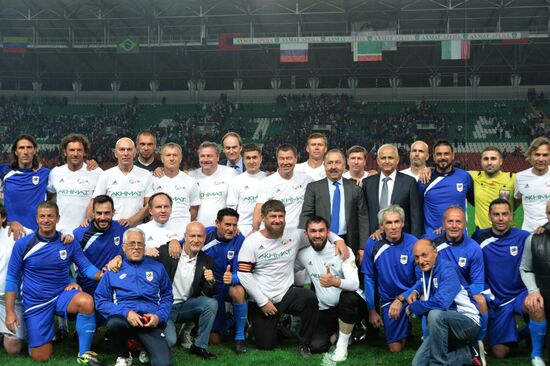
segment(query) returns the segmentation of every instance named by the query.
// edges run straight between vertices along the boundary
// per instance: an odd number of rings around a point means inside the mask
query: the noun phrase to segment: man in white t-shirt
[[[307,140],[306,151],[308,154],[308,160],[302,163],[296,164],[295,171],[298,172],[305,173],[311,177],[315,181],[325,178],[325,169],[323,163],[324,156],[328,147],[328,141],[325,134],[316,132],[309,135]]]
[[[239,252],[238,261],[238,276],[251,300],[249,304],[249,318],[251,322],[257,348],[267,350],[277,347],[277,323],[281,313],[289,313],[301,317],[301,323],[298,349],[301,356],[307,359],[312,357],[310,347],[311,342],[318,318],[318,301],[313,292],[302,287],[293,287],[294,277],[294,263],[299,250],[309,245],[302,230],[285,227],[285,205],[279,200],[267,200],[261,208],[261,217],[265,224],[265,228],[248,236],[245,240]],[[337,247],[340,253],[350,253],[337,235],[331,236],[331,240],[339,241]]]
[[[122,137],[117,142],[115,146],[115,156],[118,161],[118,165],[101,173],[93,195],[93,197],[104,194],[108,195],[113,199],[115,206],[115,215],[113,219],[118,221],[122,226],[133,227],[141,223],[148,214],[147,202],[152,193],[152,176],[150,172],[134,165],[134,159],[136,155],[136,150],[134,142],[129,137]],[[91,200],[88,209],[88,218],[92,219]]]
[[[56,200],[58,206],[60,211],[60,219],[57,225],[57,230],[65,234],[70,234],[86,220],[87,207],[91,199],[100,175],[104,171],[100,168],[89,170],[87,165],[84,161],[85,156],[89,153],[89,149],[90,145],[88,140],[85,136],[78,134],[70,134],[63,138],[60,145],[61,150],[66,159],[66,164],[52,169],[49,175],[47,190],[49,200]]]
[[[15,242],[13,233],[9,233],[9,229],[7,226],[7,214],[4,206],[0,204],[0,334],[3,335],[3,344],[4,348],[8,354],[16,354],[22,351],[26,336],[26,327],[24,321],[23,310],[19,296],[18,297],[15,304],[15,310],[20,323],[18,324],[16,332],[12,333],[7,327],[5,323],[6,319],[5,304],[4,298],[5,294],[5,286],[8,269],[8,265]],[[24,227],[24,235],[29,235],[33,231]]]
[[[200,193],[201,206],[198,211],[197,220],[207,227],[215,225],[217,212],[221,209],[226,207],[227,192],[229,181],[238,174],[235,169],[218,164],[219,160],[219,152],[217,143],[208,141],[204,141],[199,147],[198,151],[200,168],[194,170],[189,173],[191,177],[195,178],[199,185]]]
[[[370,175],[366,170],[367,158],[368,154],[367,150],[363,147],[358,145],[354,145],[347,150],[347,157],[348,171],[343,174],[343,178],[355,180],[356,184],[362,187],[362,180]]]
[[[235,209],[239,214],[239,218],[238,225],[239,229],[244,236],[248,235],[252,229],[253,217],[254,210],[256,203],[261,182],[266,177],[266,173],[260,170],[262,159],[262,155],[260,147],[255,144],[246,144],[243,148],[243,158],[246,169],[246,171],[238,176],[230,182],[228,190],[227,203],[227,207]]]
[[[331,357],[333,361],[341,362],[346,360],[348,344],[355,323],[362,315],[366,314],[366,304],[362,292],[359,288],[359,278],[354,254],[350,251],[349,259],[343,260],[335,254],[335,244],[329,240],[329,224],[325,219],[319,216],[313,216],[306,222],[306,234],[311,246],[300,251],[296,259],[295,268],[299,270],[305,269],[315,289],[315,293],[319,303],[319,320],[312,341],[311,347],[313,352],[327,352],[334,342],[333,336],[338,334],[338,341],[334,352]]]
[[[515,191],[514,196],[516,200],[515,207],[522,203],[524,210],[524,217],[522,229],[527,231],[532,232],[538,227],[544,225],[547,221],[545,213],[546,201],[550,200],[550,172],[549,168],[550,160],[550,140],[545,137],[539,137],[533,140],[525,154],[532,167],[516,174]]]
[[[137,228],[142,230],[145,234],[145,255],[153,257],[157,257],[159,254],[157,248],[177,238],[177,234],[169,229],[167,224],[170,218],[172,211],[172,198],[167,193],[159,192],[151,196],[148,202],[148,207],[151,220],[148,222],[137,226]]]
[[[410,176],[414,178],[418,181],[420,174],[426,167],[426,163],[429,159],[429,147],[424,141],[418,140],[413,143],[410,148],[409,156],[410,160],[410,167],[401,171],[401,172]]]
[[[176,234],[179,240],[183,239],[184,232],[188,223],[196,219],[199,207],[201,202],[199,187],[196,180],[180,170],[180,165],[182,161],[182,151],[181,146],[175,143],[166,143],[161,150],[161,159],[164,167],[163,170],[164,175],[161,177],[153,177],[153,192],[163,192],[168,194],[172,199],[172,213],[168,222],[167,227]]]
[[[259,190],[253,217],[253,231],[259,230],[261,222],[261,210],[262,204],[271,199],[281,200],[285,206],[286,212],[286,226],[290,228],[294,228],[298,227],[301,210],[307,185],[314,180],[306,174],[295,171],[297,156],[296,148],[290,144],[283,144],[277,148],[276,154],[278,166],[278,170],[274,173],[263,180]]]

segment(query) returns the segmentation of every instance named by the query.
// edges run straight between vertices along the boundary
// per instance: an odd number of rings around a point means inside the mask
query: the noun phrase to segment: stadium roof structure
[[[387,87],[392,79],[398,78],[401,86],[429,86],[430,76],[438,76],[442,86],[465,85],[472,74],[478,75],[480,85],[510,85],[510,75],[520,75],[522,85],[550,84],[550,0],[293,0],[95,0],[85,1],[63,0],[4,0],[0,9],[0,32],[5,41],[11,37],[22,37],[27,40],[25,53],[0,53],[0,77],[3,89],[32,89],[33,81],[38,81],[43,90],[72,90],[77,79],[84,90],[110,90],[115,79],[125,90],[150,90],[153,79],[161,90],[187,90],[189,80],[203,80],[202,87],[213,90],[234,89],[236,80],[242,80],[241,87],[248,89],[271,89],[273,79],[281,79],[281,88],[289,88],[291,83],[304,88],[310,79],[318,79],[318,88],[347,88],[349,78],[356,78],[358,87]],[[245,46],[230,52],[219,52],[219,35],[234,34],[250,37],[346,36],[362,30],[389,31],[398,34],[435,34],[489,32],[529,32],[529,43],[509,45],[496,40],[471,41],[471,58],[467,61],[441,60],[440,42],[397,43],[397,51],[384,52],[382,62],[353,62],[350,44],[309,44],[309,62],[299,63],[279,63],[279,45],[261,45]],[[129,49],[119,49],[124,40],[129,45]]]

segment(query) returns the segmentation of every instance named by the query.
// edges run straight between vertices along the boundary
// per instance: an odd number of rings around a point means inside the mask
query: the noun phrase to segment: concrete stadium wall
[[[36,92],[28,90],[0,90],[0,96],[10,97],[15,95],[21,97],[26,96],[30,99],[36,101],[43,97],[66,97],[70,103],[79,104],[97,103],[114,104],[130,102],[136,96],[140,103],[161,103],[164,96],[167,104],[209,103],[218,100],[221,94],[225,94],[231,102],[251,103],[272,103],[279,94],[311,94],[315,95],[326,94],[346,94],[353,95],[356,101],[400,101],[425,99],[430,100],[465,100],[526,99],[528,90],[533,88],[550,96],[550,85],[527,85],[517,87],[490,86],[464,87],[410,88],[412,87],[353,89],[346,88],[334,89],[314,89],[244,90],[237,91],[233,90],[177,91],[159,91],[155,93],[144,91],[120,91],[116,93],[108,91],[82,91],[78,93],[67,91],[44,91]]]

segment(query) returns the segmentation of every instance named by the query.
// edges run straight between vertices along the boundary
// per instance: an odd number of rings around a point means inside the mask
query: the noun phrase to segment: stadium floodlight
[[[243,80],[241,78],[237,78],[233,80],[233,86],[235,90],[241,90],[243,86]]]
[[[308,85],[310,89],[314,90],[318,88],[319,84],[319,78],[315,77],[311,77],[309,78],[308,79]]]
[[[356,76],[352,76],[347,79],[349,89],[356,89],[358,85],[358,78]]]
[[[38,80],[33,80],[32,83],[33,91],[36,92],[40,92],[43,86],[42,81],[37,79]]]
[[[429,85],[432,87],[439,87],[441,84],[441,74],[437,73],[429,76]]]
[[[110,84],[112,91],[116,93],[120,90],[120,81],[118,80],[113,80]]]
[[[72,83],[72,88],[75,93],[79,93],[82,89],[82,84],[81,80],[74,80]]]
[[[202,91],[205,90],[206,84],[205,80],[203,79],[199,79],[196,83],[196,88],[198,91]]]
[[[281,85],[281,79],[279,78],[272,78],[271,81],[271,88],[275,90],[276,90],[280,89]]]
[[[190,81],[189,79],[187,83],[188,89],[189,91],[193,91],[196,90],[196,81],[192,79],[190,79]]]
[[[159,81],[156,79],[149,81],[149,85],[150,91],[154,93],[158,91],[159,89]]]
[[[520,74],[517,74],[515,73],[510,76],[510,81],[512,86],[515,87],[519,86],[522,78]]]
[[[389,79],[389,83],[392,88],[397,88],[401,86],[401,79],[399,77],[395,76],[394,76]]]
[[[477,74],[471,74],[468,79],[471,86],[474,87],[474,88],[479,86],[480,82],[480,76]]]

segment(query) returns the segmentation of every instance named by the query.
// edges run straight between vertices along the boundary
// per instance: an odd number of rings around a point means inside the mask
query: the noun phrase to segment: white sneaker
[[[118,357],[116,361],[115,366],[131,366],[132,364],[132,358],[130,354],[128,358],[120,357]]]
[[[536,356],[531,359],[531,365],[534,366],[545,366],[545,363],[541,357]]]
[[[485,349],[484,348],[484,344],[482,340],[478,340],[478,344],[479,356],[482,366],[487,366],[486,355]]]
[[[138,359],[140,363],[149,363],[150,361],[150,359],[147,352],[148,351],[142,350],[139,355]]]
[[[337,362],[342,362],[346,360],[348,355],[347,349],[339,347],[336,347],[331,357],[331,360]]]

